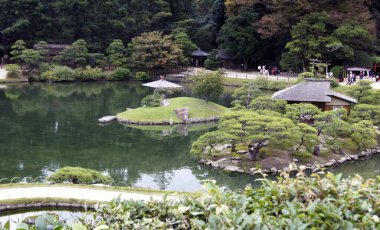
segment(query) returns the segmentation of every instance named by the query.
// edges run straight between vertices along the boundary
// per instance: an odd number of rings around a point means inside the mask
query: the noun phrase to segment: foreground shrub
[[[115,81],[122,80],[126,80],[130,78],[132,74],[130,70],[126,68],[118,67],[120,68],[116,68],[108,77],[107,75],[107,80]]]
[[[49,69],[41,74],[41,78],[42,80],[55,81],[73,81],[75,80],[75,76],[76,74],[74,70],[69,67],[65,66],[62,66],[56,65],[49,68]]]
[[[261,179],[262,186],[255,188],[249,186],[241,191],[226,191],[212,183],[205,183],[206,192],[199,196],[187,196],[180,199],[172,199],[166,198],[161,201],[136,201],[115,199],[108,204],[100,206],[96,209],[94,220],[75,224],[83,229],[217,229],[380,229],[380,178],[365,180],[357,175],[352,178],[342,179],[341,174],[337,175],[328,172],[325,176],[314,174],[308,177],[300,171],[294,179],[287,174],[283,174],[277,180]],[[66,229],[74,229],[72,226]]]
[[[141,81],[145,81],[150,79],[150,76],[145,72],[137,72],[135,75],[135,79]]]
[[[46,179],[50,181],[57,183],[70,182],[76,184],[94,184],[98,183],[107,184],[111,184],[113,181],[111,177],[105,175],[100,172],[94,170],[77,167],[65,167],[60,169]]]

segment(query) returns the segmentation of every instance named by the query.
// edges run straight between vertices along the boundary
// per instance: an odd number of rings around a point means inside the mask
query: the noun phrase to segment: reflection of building
[[[196,67],[202,67],[204,66],[204,62],[209,55],[210,57],[210,54],[206,52],[201,50],[202,49],[198,49],[194,51],[193,51],[191,55],[192,59],[192,65]]]
[[[335,92],[330,89],[330,85],[331,81],[329,80],[309,79],[305,79],[305,81],[298,84],[277,92],[271,97],[274,98],[285,100],[290,104],[295,103],[310,103],[318,107],[323,111],[327,111],[332,110],[338,108],[345,108],[349,113],[352,105],[357,103],[357,100],[345,95]]]
[[[242,60],[234,57],[234,56],[230,54],[223,49],[219,49],[217,54],[216,57],[217,59],[221,61],[221,65],[223,68],[230,69],[240,69],[241,67]]]

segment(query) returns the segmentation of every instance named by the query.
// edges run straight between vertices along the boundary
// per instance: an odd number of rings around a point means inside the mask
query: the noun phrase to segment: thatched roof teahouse
[[[339,108],[345,108],[349,112],[350,112],[352,105],[357,103],[357,100],[345,95],[331,90],[330,87],[331,81],[322,79],[305,79],[305,81],[296,85],[290,87],[279,91],[273,94],[272,98],[282,99],[287,101],[289,104],[296,103],[310,103],[315,105],[323,111],[327,111],[332,110]]]

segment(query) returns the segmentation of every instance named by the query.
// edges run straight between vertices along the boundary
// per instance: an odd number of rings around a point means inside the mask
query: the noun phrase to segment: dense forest
[[[71,44],[79,39],[87,41],[89,51],[95,53],[105,53],[110,43],[118,38],[125,44],[129,44],[133,38],[145,32],[158,31],[165,35],[186,34],[196,46],[182,47],[188,55],[185,48],[192,50],[198,47],[206,51],[222,48],[235,57],[244,60],[251,68],[260,64],[279,65],[286,70],[300,71],[308,66],[310,58],[331,62],[335,65],[347,65],[352,64],[370,66],[375,62],[379,62],[380,44],[380,0],[323,0],[319,1],[307,0],[280,1],[274,0],[104,0],[1,0],[0,4],[0,21],[1,41],[0,51],[3,55],[9,53],[13,44],[20,39],[26,41],[26,46],[31,47],[39,41],[56,44]]]

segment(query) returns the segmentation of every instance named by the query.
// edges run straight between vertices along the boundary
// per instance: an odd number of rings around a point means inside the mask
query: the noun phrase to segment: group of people
[[[275,67],[269,67],[267,70],[264,64],[263,66],[258,66],[258,72],[259,70],[260,74],[265,75],[280,75],[281,72],[279,68]]]
[[[363,80],[366,76],[363,71],[361,71],[358,75],[352,72],[347,74],[347,85],[355,84],[358,79]],[[376,81],[376,82],[380,80],[379,75],[378,73],[371,73],[370,76],[367,76],[368,78],[368,80]]]

